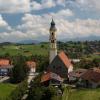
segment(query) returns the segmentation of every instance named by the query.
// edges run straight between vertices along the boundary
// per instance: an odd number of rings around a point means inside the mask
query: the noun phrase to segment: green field
[[[70,90],[66,89],[65,90],[63,94],[62,99],[63,100],[100,100],[100,89],[77,89],[79,90],[73,89],[68,89]]]
[[[0,54],[1,56],[7,54],[11,55],[12,56],[18,55],[19,54],[27,56],[36,55],[48,55],[48,44],[39,44],[35,45],[10,45],[0,46]]]
[[[0,83],[0,100],[5,100],[16,87],[16,85],[5,83]]]

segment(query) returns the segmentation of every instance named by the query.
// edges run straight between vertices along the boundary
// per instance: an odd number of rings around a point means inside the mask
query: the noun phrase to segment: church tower
[[[49,61],[51,63],[53,59],[54,59],[57,54],[57,49],[56,38],[56,34],[55,34],[57,30],[55,26],[55,23],[53,19],[52,20],[50,30],[49,29],[50,35],[49,39],[50,43],[50,53],[49,58],[50,56]]]

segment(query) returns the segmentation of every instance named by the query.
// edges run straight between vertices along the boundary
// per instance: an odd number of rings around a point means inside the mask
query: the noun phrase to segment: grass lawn
[[[9,96],[11,92],[15,89],[16,85],[5,83],[0,83],[0,100],[5,100],[7,96],[8,97]]]
[[[77,89],[79,90],[72,89],[74,90],[71,89],[67,90],[69,89],[65,89],[64,94],[63,92],[62,100],[100,100],[100,89]]]

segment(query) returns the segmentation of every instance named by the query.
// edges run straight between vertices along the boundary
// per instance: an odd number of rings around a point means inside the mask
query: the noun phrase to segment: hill
[[[23,40],[16,43],[21,44],[36,44],[41,43],[39,41],[35,40]]]

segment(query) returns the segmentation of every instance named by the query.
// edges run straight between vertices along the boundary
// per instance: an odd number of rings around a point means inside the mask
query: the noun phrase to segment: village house
[[[26,64],[29,69],[29,73],[35,73],[36,71],[36,62],[34,61],[27,61]]]
[[[80,69],[74,70],[74,71],[69,73],[69,81],[72,82],[74,82],[72,83],[77,85],[75,86],[82,87],[91,88],[95,88],[99,86],[100,86],[100,69],[95,67],[96,68],[88,69]]]
[[[13,66],[10,60],[8,59],[0,59],[0,76],[9,76],[11,71],[12,70]]]
[[[98,71],[92,70],[94,69],[90,69],[88,70],[81,76],[79,82],[80,80],[80,82],[84,87],[95,88],[100,86],[100,72]]]
[[[28,75],[28,83],[30,83],[35,76],[36,74],[36,62],[31,60],[32,61],[27,61],[26,64],[29,70]]]

